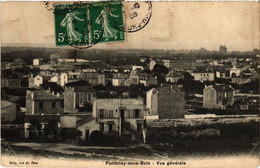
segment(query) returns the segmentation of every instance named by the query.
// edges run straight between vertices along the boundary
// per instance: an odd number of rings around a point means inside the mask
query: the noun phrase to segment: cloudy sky
[[[112,49],[163,49],[198,49],[202,47],[211,50],[218,50],[219,45],[226,45],[229,51],[252,51],[253,48],[259,48],[259,6],[258,2],[152,2],[152,18],[145,28],[135,33],[126,33],[126,42],[117,42],[105,44],[98,44],[91,48],[96,49],[101,48]],[[47,10],[43,2],[2,2],[1,8],[2,12],[1,19],[1,38],[2,46],[32,46],[55,47],[54,24],[54,14]]]

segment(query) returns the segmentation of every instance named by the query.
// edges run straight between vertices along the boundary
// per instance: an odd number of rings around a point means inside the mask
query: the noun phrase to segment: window
[[[64,101],[62,100],[60,100],[60,108],[64,108]]]
[[[218,96],[219,101],[222,101],[222,92],[220,92],[219,91]]]
[[[79,97],[79,107],[83,107],[84,101],[84,94],[82,93],[78,93]]]
[[[113,118],[113,110],[109,110],[108,118]]]
[[[140,109],[136,109],[135,108],[134,113],[135,118],[139,118],[140,116]]]
[[[104,131],[104,123],[100,123],[100,131]]]
[[[43,109],[43,102],[39,102],[39,109],[42,113]]]
[[[104,118],[104,109],[100,109],[99,112],[99,118]]]
[[[56,108],[56,102],[52,102],[52,108]]]
[[[91,102],[91,94],[88,94],[88,102]]]
[[[111,132],[113,131],[113,124],[108,124],[108,131]]]
[[[126,118],[130,118],[130,115],[131,111],[132,110],[128,109],[126,111]]]

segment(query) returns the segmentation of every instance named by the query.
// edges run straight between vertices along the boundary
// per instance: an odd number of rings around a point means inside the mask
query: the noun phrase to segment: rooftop
[[[231,87],[227,85],[213,85],[213,88],[217,91],[233,91],[235,90]]]
[[[31,93],[28,93],[32,95],[30,96],[33,96],[33,100],[62,100],[63,98],[57,95],[55,95],[47,91],[43,90],[36,90],[32,91],[28,91]]]

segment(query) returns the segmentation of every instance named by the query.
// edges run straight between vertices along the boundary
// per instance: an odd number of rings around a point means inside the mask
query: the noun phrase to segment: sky
[[[254,47],[260,49],[259,34],[259,2],[152,2],[152,16],[148,24],[141,30],[134,33],[126,33],[126,41],[101,44],[94,45],[91,49],[151,49],[179,50],[184,49],[199,49],[203,47],[209,50],[218,50],[220,45],[226,45],[229,51],[252,51]],[[54,14],[46,9],[43,2],[1,2],[1,40],[2,46],[23,46],[46,47],[55,47]]]

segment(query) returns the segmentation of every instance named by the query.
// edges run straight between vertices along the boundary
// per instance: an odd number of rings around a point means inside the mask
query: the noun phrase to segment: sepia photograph
[[[260,58],[260,1],[156,1],[99,0],[95,1],[1,1],[1,8],[1,156],[1,167],[45,167],[132,168],[255,168],[260,167],[260,117],[259,94]]]

